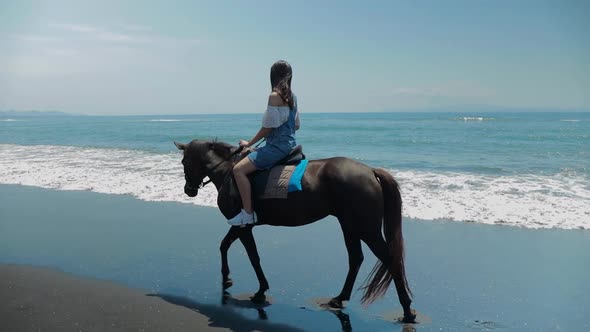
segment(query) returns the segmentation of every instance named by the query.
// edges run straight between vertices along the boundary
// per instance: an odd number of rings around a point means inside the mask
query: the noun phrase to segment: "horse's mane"
[[[200,140],[196,139],[191,141],[191,145],[194,150],[200,155],[205,154],[208,150],[212,150],[220,157],[225,158],[229,158],[229,154],[238,147],[232,145],[225,142],[220,141],[216,138],[209,140]]]
[[[215,137],[215,138],[209,141],[208,142],[214,145],[218,146],[222,146],[228,148],[233,148],[234,146],[230,144],[225,142],[219,141],[217,137]]]
[[[233,146],[225,142],[219,141],[217,137],[215,137],[215,138],[207,140],[199,139],[195,139],[190,142],[192,144],[202,146],[206,146],[210,144],[210,145],[214,146],[233,147]]]

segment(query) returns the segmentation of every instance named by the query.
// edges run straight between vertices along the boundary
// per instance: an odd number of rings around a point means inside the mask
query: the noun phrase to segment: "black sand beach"
[[[51,269],[16,265],[0,265],[0,279],[2,283],[0,290],[0,313],[3,331],[176,331],[192,330],[203,331],[211,331],[228,330],[208,326],[208,317],[181,306],[173,305],[157,297],[147,297],[144,292],[123,287],[110,282],[74,277]]]
[[[366,308],[359,304],[360,292],[355,293],[347,308],[340,312],[322,311],[314,303],[317,299],[337,295],[345,276],[347,261],[339,227],[332,218],[313,225],[293,229],[262,227],[254,229],[263,265],[271,286],[271,302],[261,308],[248,303],[247,298],[258,286],[242,246],[237,242],[230,251],[230,266],[235,284],[224,299],[220,284],[219,242],[228,229],[217,209],[175,203],[143,202],[130,197],[81,192],[56,191],[22,186],[0,185],[0,321],[0,331],[192,331],[228,329],[234,331],[332,331],[449,330],[512,330],[577,331],[590,329],[590,268],[590,234],[586,231],[536,230],[453,222],[404,220],[407,273],[421,323],[410,327],[393,321],[402,312],[393,289],[381,300]],[[356,286],[365,278],[376,260],[365,246],[365,259]]]

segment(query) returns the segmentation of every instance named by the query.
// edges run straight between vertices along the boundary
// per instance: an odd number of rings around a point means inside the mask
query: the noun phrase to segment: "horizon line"
[[[424,107],[416,108],[390,109],[374,111],[336,111],[332,112],[328,111],[316,112],[312,111],[308,112],[301,112],[304,114],[369,114],[392,113],[465,113],[488,113],[492,112],[505,113],[509,112],[522,113],[589,113],[590,109],[580,108],[561,108],[539,107],[529,107],[489,106],[479,105],[473,106],[474,110],[467,110],[470,106],[464,105],[462,106],[453,106],[426,108]],[[153,113],[132,113],[116,114],[76,113],[54,110],[0,110],[0,116],[5,117],[6,113],[33,113],[27,116],[50,114],[54,116],[129,116],[183,116],[206,115],[251,115],[262,114],[262,112],[248,112],[234,113],[230,112],[204,113],[173,113],[169,114]],[[18,117],[18,114],[11,114]],[[478,110],[474,108],[484,108]],[[28,115],[19,115],[23,117]]]

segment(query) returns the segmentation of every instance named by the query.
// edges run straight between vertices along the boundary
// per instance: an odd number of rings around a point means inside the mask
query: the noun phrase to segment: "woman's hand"
[[[239,146],[242,147],[247,148],[249,146],[249,142],[244,140],[240,140],[239,142]]]

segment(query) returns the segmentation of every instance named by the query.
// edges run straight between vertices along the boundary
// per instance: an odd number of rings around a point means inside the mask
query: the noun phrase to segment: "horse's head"
[[[226,143],[194,140],[187,144],[174,142],[175,146],[184,153],[182,161],[184,167],[185,179],[184,193],[190,197],[195,197],[205,177],[209,176],[211,172],[225,161],[230,159],[236,148]]]

